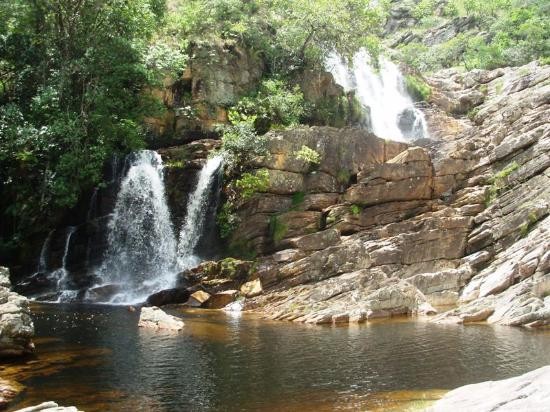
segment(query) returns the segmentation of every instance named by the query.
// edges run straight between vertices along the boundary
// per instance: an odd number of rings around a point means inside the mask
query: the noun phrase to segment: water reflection
[[[178,334],[157,333],[137,328],[138,314],[128,312],[124,308],[50,305],[35,307],[35,320],[38,334],[46,339],[38,339],[38,355],[34,362],[47,364],[48,359],[57,359],[55,368],[43,367],[47,374],[32,373],[33,365],[23,364],[12,366],[20,368],[16,376],[29,388],[18,400],[18,407],[49,400],[75,405],[86,411],[199,411],[370,410],[403,410],[406,406],[423,405],[440,396],[447,389],[484,380],[507,378],[550,363],[550,354],[546,349],[550,343],[550,335],[506,327],[439,325],[424,322],[398,321],[347,327],[326,327],[264,321],[248,315],[237,317],[214,311],[192,311],[183,313],[186,325],[184,331]]]

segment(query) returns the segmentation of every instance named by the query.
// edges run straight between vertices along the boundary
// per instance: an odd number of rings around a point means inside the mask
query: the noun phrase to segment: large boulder
[[[154,306],[158,307],[170,304],[174,304],[185,303],[189,298],[191,294],[187,288],[172,288],[157,292],[149,296],[146,301],[146,305]]]
[[[499,381],[489,381],[460,387],[448,393],[432,407],[426,412],[448,412],[460,410],[474,412],[527,411],[540,412],[547,411],[549,407],[550,391],[550,365],[519,376]]]
[[[142,307],[138,326],[148,329],[178,331],[182,330],[184,326],[184,322],[180,319],[174,316],[168,314],[157,307]]]
[[[4,267],[0,267],[0,357],[13,356],[18,356],[29,353],[34,352],[34,345],[31,340],[34,335],[34,326],[30,315],[30,311],[27,298],[10,291],[9,270]]]

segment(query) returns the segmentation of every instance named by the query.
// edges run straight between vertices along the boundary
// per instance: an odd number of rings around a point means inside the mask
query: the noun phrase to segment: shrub
[[[489,204],[497,198],[502,192],[502,191],[508,187],[508,178],[513,172],[519,168],[518,163],[514,161],[505,168],[493,176],[489,179],[489,183],[491,183],[491,186],[489,190],[488,195],[487,203]]]
[[[237,123],[245,121],[253,124],[256,131],[261,134],[265,133],[274,125],[291,126],[299,124],[306,112],[306,105],[302,92],[298,86],[292,87],[281,80],[273,79],[266,79],[261,84],[258,91],[255,95],[242,98],[230,111],[229,118],[232,123]]]
[[[361,207],[355,204],[354,204],[350,206],[350,210],[353,215],[359,215],[361,213],[362,209]]]
[[[225,169],[228,174],[237,173],[248,163],[256,157],[267,155],[267,139],[263,136],[259,136],[255,131],[253,125],[249,122],[241,122],[233,125],[227,126],[223,129],[222,144],[222,154],[225,160]]]
[[[216,220],[219,230],[221,238],[224,239],[230,237],[230,236],[239,224],[239,220],[237,216],[234,212],[234,208],[231,202],[225,202],[217,214]]]
[[[266,191],[269,186],[269,172],[265,169],[260,169],[253,173],[243,173],[240,178],[235,181],[235,185],[239,191],[240,197],[242,200],[246,200],[254,196],[258,192]]]
[[[310,165],[310,166],[319,165],[321,161],[321,157],[319,153],[313,149],[312,149],[307,146],[303,145],[300,150],[296,151],[295,154],[296,159],[302,160]]]
[[[415,101],[427,101],[431,94],[431,87],[427,84],[419,77],[412,75],[406,75],[405,78],[405,85],[408,92]]]

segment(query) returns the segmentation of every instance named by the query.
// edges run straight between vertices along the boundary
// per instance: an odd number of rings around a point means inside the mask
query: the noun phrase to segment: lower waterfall
[[[119,293],[111,300],[115,303],[122,303],[140,301],[153,291],[172,287],[174,278],[177,246],[166,200],[163,179],[163,166],[161,156],[153,151],[145,150],[129,155],[127,172],[121,183],[114,210],[109,225],[108,246],[105,258],[98,274],[104,284],[114,284],[119,286]]]
[[[180,231],[177,255],[178,270],[185,270],[197,265],[201,259],[195,253],[195,249],[200,238],[206,218],[208,206],[209,195],[213,186],[216,174],[219,170],[222,163],[222,156],[215,156],[207,160],[207,161],[199,174],[196,188],[189,198],[187,205],[187,214]]]

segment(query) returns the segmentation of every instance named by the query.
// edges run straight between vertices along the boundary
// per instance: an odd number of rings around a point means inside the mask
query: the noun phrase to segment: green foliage
[[[295,192],[292,196],[292,208],[294,208],[294,209],[304,203],[305,199],[305,192],[301,191],[297,192]]]
[[[487,204],[491,203],[507,188],[509,184],[508,177],[515,171],[519,168],[518,163],[514,161],[502,170],[494,175],[489,179],[489,183],[492,183],[488,193]]]
[[[354,204],[350,206],[350,210],[353,215],[359,215],[361,213],[362,209],[359,205]]]
[[[321,157],[319,153],[313,149],[312,149],[307,146],[303,145],[300,150],[299,150],[294,153],[296,158],[296,159],[301,160],[313,166],[314,165],[319,165],[321,161]]]
[[[419,20],[429,16],[433,13],[437,4],[437,0],[420,0],[414,8],[413,7],[412,13],[413,17]]]
[[[431,94],[431,87],[423,81],[420,77],[412,75],[406,75],[405,78],[405,82],[406,88],[408,92],[415,101],[427,101]]]
[[[265,169],[261,169],[253,173],[243,173],[240,178],[235,181],[235,185],[240,193],[240,198],[243,200],[248,200],[257,193],[267,190],[269,186],[269,172]]]
[[[256,132],[252,123],[248,122],[241,122],[233,125],[227,126],[223,129],[222,144],[222,151],[225,161],[225,171],[229,174],[238,174],[247,163],[256,158],[267,154],[267,139],[263,136],[259,136]]]
[[[366,121],[365,112],[362,105],[352,92],[342,96],[327,96],[320,99],[312,105],[307,114],[307,119],[309,123],[338,127],[365,125]]]
[[[346,169],[340,169],[337,174],[337,179],[339,183],[344,184],[348,184],[350,180],[351,176],[350,172]]]
[[[270,219],[269,226],[269,230],[270,236],[274,244],[278,244],[285,236],[289,228],[283,223],[282,223],[277,215],[273,215]]]
[[[225,202],[216,215],[216,220],[219,230],[221,238],[224,239],[229,238],[240,222],[237,216],[234,211],[234,207],[231,202]]]
[[[429,48],[423,44],[413,42],[400,47],[401,59],[408,64],[424,72],[460,65],[469,70],[474,68],[491,69],[504,66],[518,66],[536,59],[544,61],[550,56],[550,11],[546,0],[497,0],[493,1],[475,0],[450,0],[445,7],[445,15],[449,17],[470,17],[476,25],[476,29],[458,34],[448,41]],[[417,5],[418,13],[424,15],[429,12],[430,1],[423,0]]]
[[[526,223],[525,221],[520,227],[520,237],[523,238],[527,236],[529,232],[533,229],[536,224],[538,220],[537,216],[534,212],[530,212],[528,215],[528,219]]]
[[[271,79],[267,79],[262,82],[255,96],[242,98],[229,112],[229,119],[233,124],[243,122],[253,123],[256,131],[262,134],[268,131],[272,125],[292,126],[299,124],[301,120],[306,112],[306,107],[303,95],[298,85],[291,87],[282,80]]]
[[[16,242],[36,231],[43,231],[62,211],[75,205],[81,192],[99,184],[105,160],[114,153],[124,153],[144,146],[141,124],[142,117],[156,113],[157,105],[143,93],[154,77],[145,62],[144,53],[163,12],[164,3],[157,0],[109,1],[90,0],[74,2],[43,0],[34,2],[20,1],[3,2],[0,13],[0,174],[3,192],[0,208],[2,234]]]
[[[304,67],[313,67],[322,68],[326,57],[332,50],[349,57],[361,47],[367,47],[372,53],[377,53],[379,46],[376,38],[384,17],[383,7],[370,7],[368,0],[320,0],[313,2],[309,0],[187,0],[178,2],[174,15],[170,20],[170,28],[180,37],[199,43],[219,40],[240,44],[251,50],[255,50],[267,64],[268,71],[272,74],[285,74]]]

